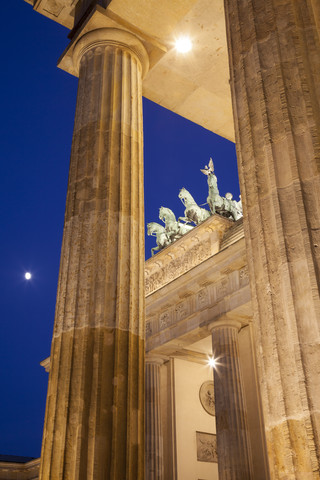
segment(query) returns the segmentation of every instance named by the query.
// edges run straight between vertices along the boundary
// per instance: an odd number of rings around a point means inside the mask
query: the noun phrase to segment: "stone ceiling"
[[[223,0],[145,0],[111,0],[106,9],[100,8],[109,22],[134,32],[148,43],[156,46],[157,53],[153,55],[150,70],[143,82],[143,93],[145,97],[166,108],[234,142],[234,132],[229,77]],[[74,25],[74,15],[76,0],[34,0],[34,10],[71,29]],[[174,47],[175,39],[182,35],[189,35],[193,43],[193,49],[188,54],[179,54]],[[32,0],[25,0],[31,4]]]

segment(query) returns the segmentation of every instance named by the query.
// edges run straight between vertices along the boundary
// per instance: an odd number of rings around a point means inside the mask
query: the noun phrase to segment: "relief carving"
[[[203,462],[207,462],[216,463],[218,462],[217,455],[217,446],[216,435],[208,433],[200,432],[196,432],[197,454],[197,460]]]
[[[216,289],[217,297],[218,298],[222,298],[227,295],[228,291],[228,279],[224,277],[219,285],[218,284]]]
[[[44,3],[43,8],[43,10],[56,17],[58,17],[65,6],[65,2],[61,0],[48,0]]]
[[[239,271],[239,275],[240,287],[248,284],[249,280],[248,267],[246,266]]]
[[[201,404],[205,411],[209,414],[213,416],[215,415],[215,407],[214,386],[213,381],[205,381],[201,386],[199,390],[199,396]]]
[[[188,315],[189,311],[189,306],[187,302],[183,302],[179,304],[177,304],[175,309],[176,315],[176,321],[178,322],[184,319]]]
[[[207,289],[205,288],[198,293],[197,296],[198,305],[200,309],[207,307],[209,303],[209,298]]]
[[[170,323],[170,314],[167,310],[166,312],[162,313],[159,318],[159,324],[160,330],[162,330],[168,327]]]
[[[151,334],[152,336],[152,331],[151,322],[147,322],[145,326],[146,328],[146,337],[150,336]]]
[[[212,255],[211,248],[211,243],[209,239],[202,243],[195,245],[184,253],[179,252],[181,255],[171,260],[167,263],[163,260],[163,264],[151,273],[147,267],[146,269],[146,281],[145,283],[146,295],[150,294],[173,280],[177,278]]]

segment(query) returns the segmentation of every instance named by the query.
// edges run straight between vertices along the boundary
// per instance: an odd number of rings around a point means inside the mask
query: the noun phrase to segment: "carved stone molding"
[[[149,259],[146,263],[145,271],[146,291],[147,296],[174,280],[212,256],[219,252],[221,241],[226,231],[234,227],[234,223],[217,215],[210,217],[204,222],[196,228],[191,231],[173,244],[161,251],[155,256]]]
[[[95,4],[90,13],[85,18],[83,23],[80,21],[70,33],[72,40],[60,58],[58,63],[58,67],[74,76],[78,76],[79,70],[79,60],[84,50],[89,47],[105,45],[106,43],[116,45],[121,48],[129,50],[139,58],[142,66],[142,76],[143,79],[150,67],[163,56],[167,50],[166,46],[151,38],[145,35],[128,23],[123,24],[120,18],[114,18],[109,10]]]
[[[177,303],[173,303],[169,308],[167,304],[154,315],[157,306],[152,304],[152,295],[147,302],[147,321],[146,332],[147,338],[170,327],[176,326],[185,321],[191,317],[195,317],[195,315],[212,308],[220,302],[225,302],[231,295],[236,294],[239,290],[248,286],[249,282],[247,277],[242,277],[241,271],[233,271],[216,281],[213,279],[212,283],[196,292],[181,302]],[[168,294],[168,299],[170,298]]]
[[[37,12],[63,25],[68,28],[72,28],[74,21],[74,8],[77,0],[37,0],[35,3],[34,8]]]
[[[174,355],[183,348],[188,349],[188,345],[208,335],[208,328],[210,324],[225,315],[230,314],[241,319],[245,325],[251,317],[251,297],[247,270],[244,237],[239,234],[239,224],[233,226],[237,231],[236,240],[232,243],[229,236],[230,245],[222,250],[210,254],[208,258],[203,260],[193,257],[194,248],[203,248],[205,255],[209,255],[210,249],[206,245],[211,245],[213,252],[216,247],[209,243],[216,241],[215,233],[209,229],[215,221],[212,217],[195,229],[201,232],[194,236],[194,231],[190,232],[181,239],[146,262],[146,329],[147,351],[153,350],[167,354]],[[193,259],[189,263],[184,264],[184,259]],[[182,274],[178,267],[187,270]]]
[[[45,0],[47,1],[42,3],[44,4],[43,9],[46,11],[50,14],[56,17],[58,17],[63,9],[65,8],[65,5],[63,1],[61,0]]]
[[[16,479],[33,480],[37,479],[39,474],[40,458],[35,459],[25,463],[7,462],[0,462],[0,480]]]
[[[50,357],[47,357],[47,358],[40,362],[40,365],[44,368],[46,372],[49,372],[50,370]]]

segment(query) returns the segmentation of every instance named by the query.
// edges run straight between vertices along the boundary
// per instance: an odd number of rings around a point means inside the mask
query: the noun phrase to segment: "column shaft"
[[[240,183],[244,208],[244,221],[252,295],[258,366],[270,466],[272,478],[319,478],[320,439],[320,334],[319,330],[320,214],[320,45],[315,16],[317,8],[312,0],[225,0],[232,94],[234,111]]]
[[[238,334],[239,326],[237,325],[224,325],[213,327],[212,336],[213,353],[218,363],[214,370],[214,382],[218,460],[219,480],[249,480],[252,478],[251,455],[250,443],[248,434],[246,404],[244,394],[244,390],[239,357]]]
[[[78,94],[69,179],[53,339],[51,353],[51,363],[41,461],[40,479],[135,480],[144,478],[144,282],[143,147],[141,65],[137,56],[123,44],[105,41],[98,46],[93,44],[82,55],[80,66]]]
[[[145,462],[146,466],[146,480],[164,480],[163,449],[163,440],[161,420],[160,386],[160,363],[146,359],[146,383],[145,387],[146,395],[145,411],[146,431],[146,441],[145,454],[146,458]]]

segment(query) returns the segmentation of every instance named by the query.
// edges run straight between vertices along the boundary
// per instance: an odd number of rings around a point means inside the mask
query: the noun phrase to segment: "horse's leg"
[[[215,209],[215,205],[213,200],[209,197],[208,196],[207,202],[209,205],[210,210],[212,215],[214,215],[216,210]]]
[[[180,221],[182,221],[186,223],[191,223],[190,219],[187,217],[179,217],[178,219],[178,223]]]
[[[154,255],[156,251],[159,251],[159,246],[155,247],[154,246],[151,250],[152,257]]]

